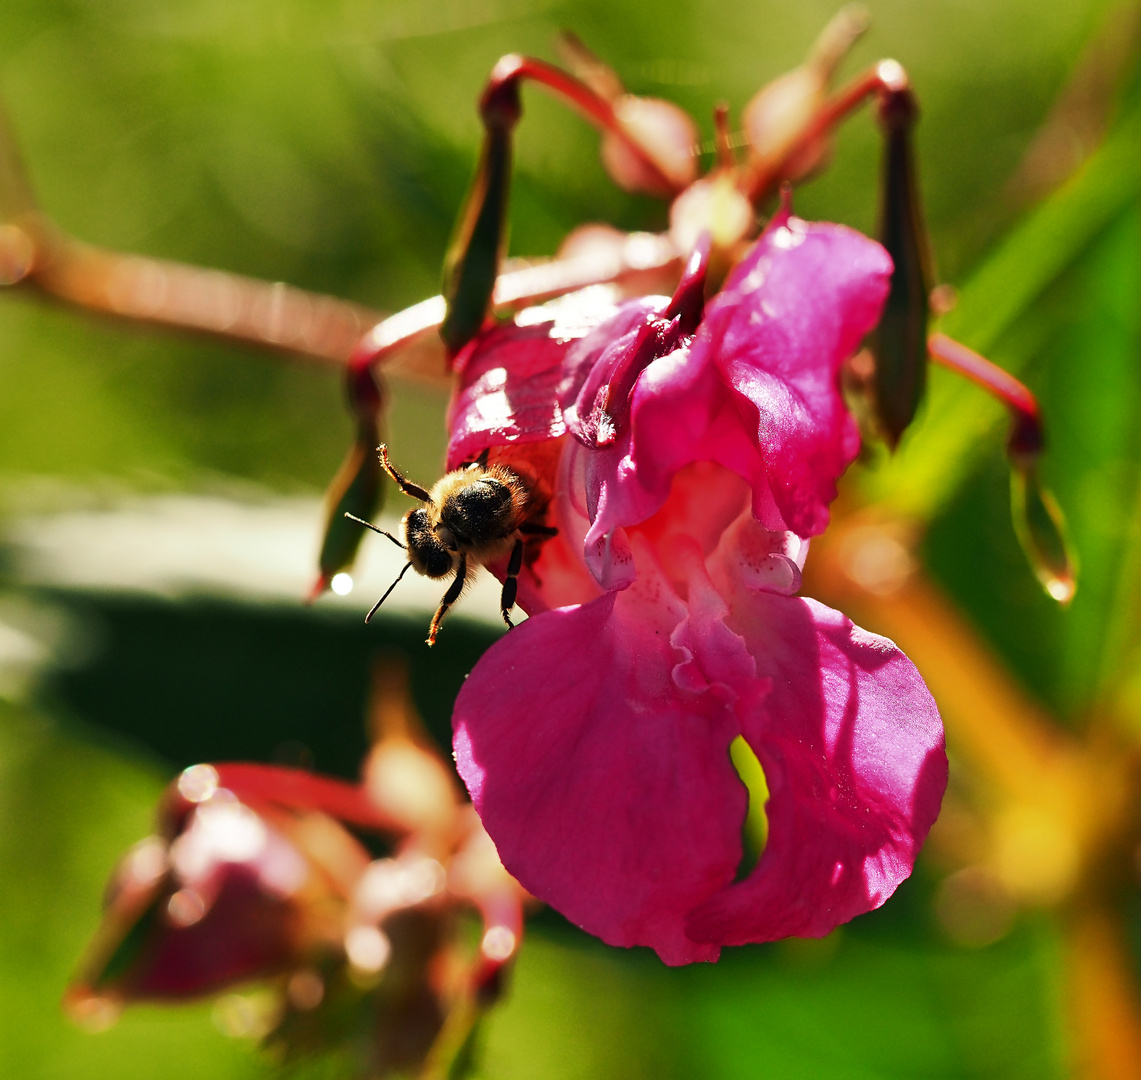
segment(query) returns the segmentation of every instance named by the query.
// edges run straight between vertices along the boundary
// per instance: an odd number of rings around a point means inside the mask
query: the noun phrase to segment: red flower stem
[[[228,789],[240,798],[300,810],[319,811],[348,824],[375,831],[404,833],[404,829],[392,819],[381,813],[370,800],[362,786],[292,768],[250,763],[223,763],[214,766],[219,778],[219,786]]]
[[[482,944],[472,975],[472,981],[478,997],[492,996],[498,988],[497,978],[504,965],[514,961],[523,938],[522,891],[515,888],[500,888],[477,898],[477,905],[480,911],[486,943],[487,932],[493,930],[507,931],[511,936],[512,947],[490,956]]]
[[[573,107],[600,130],[617,138],[654,174],[664,190],[677,192],[677,188],[648,151],[619,121],[612,102],[572,75],[546,62],[517,54],[510,54],[500,59],[491,73],[480,102],[480,112],[486,118],[495,111],[497,102],[517,93],[515,86],[522,80],[533,81]]]
[[[800,153],[804,147],[822,137],[862,105],[869,98],[876,94],[880,99],[881,111],[888,109],[893,101],[902,97],[911,98],[910,81],[906,72],[898,62],[889,59],[880,61],[856,78],[825,103],[782,159],[766,168],[747,175],[742,190],[754,205],[765,199],[782,180],[786,164]]]
[[[723,169],[732,169],[736,163],[732,137],[729,127],[729,108],[728,103],[722,101],[715,104],[714,115],[714,124],[715,130],[714,145],[717,156],[718,166]]]
[[[1021,465],[1029,465],[1041,451],[1044,443],[1043,426],[1038,402],[1030,390],[1016,378],[981,355],[942,333],[930,335],[928,346],[932,359],[976,384],[1006,405],[1012,415],[1012,428],[1008,443],[1008,452],[1015,463]]]
[[[11,125],[0,101],[0,285],[35,290],[52,299],[118,319],[199,333],[325,361],[344,363],[363,330],[382,317],[379,312],[333,297],[230,273],[172,261],[116,252],[82,243],[59,229],[38,207]]]
[[[662,278],[673,276],[681,267],[681,258],[667,237],[647,234],[632,234],[618,252],[603,258],[582,256],[538,263],[501,274],[496,282],[492,305],[500,314],[547,300],[593,285],[634,283],[636,279],[647,278],[652,290],[663,291]],[[349,360],[350,371],[391,361],[399,352],[434,340],[445,313],[444,296],[437,295],[393,315],[378,323],[360,339]],[[445,371],[441,354],[441,375]]]

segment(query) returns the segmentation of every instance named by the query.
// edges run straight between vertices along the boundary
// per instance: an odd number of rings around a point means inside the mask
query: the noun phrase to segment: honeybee
[[[517,578],[523,564],[524,544],[529,539],[541,540],[556,535],[558,530],[531,520],[542,508],[536,508],[531,485],[516,472],[500,464],[489,465],[487,448],[477,458],[446,474],[428,490],[408,480],[391,465],[385,444],[377,447],[382,467],[403,492],[423,504],[406,512],[402,520],[403,540],[350,513],[345,516],[388,538],[406,553],[408,560],[396,579],[365,617],[367,624],[411,567],[427,578],[438,579],[454,575],[431,622],[426,644],[433,645],[443,619],[480,565],[510,555],[500,601],[502,617],[510,629],[514,625],[509,615],[517,595]]]

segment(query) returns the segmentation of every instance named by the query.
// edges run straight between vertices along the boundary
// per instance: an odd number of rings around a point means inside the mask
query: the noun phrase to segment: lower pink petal
[[[693,939],[724,944],[766,941],[791,936],[821,937],[837,925],[882,904],[910,873],[915,857],[939,810],[948,775],[942,726],[935,703],[914,666],[891,642],[855,627],[845,616],[813,601],[740,590],[735,594],[729,625],[744,638],[757,664],[757,674],[772,678],[772,692],[742,707],[742,732],[764,768],[771,795],[766,807],[770,833],[760,861],[745,881],[727,887],[694,910],[685,926]]]
[[[724,695],[699,686],[683,690],[672,675],[684,655],[670,645],[670,635],[687,613],[668,589],[648,587],[642,576],[627,592],[609,594],[584,605],[544,612],[521,625],[486,652],[463,687],[454,712],[456,762],[477,809],[508,870],[528,889],[588,931],[617,946],[649,945],[670,965],[717,958],[719,948],[711,938],[699,943],[685,933],[686,912],[732,880],[741,855],[740,832],[747,796],[731,765],[727,750],[738,729]]]

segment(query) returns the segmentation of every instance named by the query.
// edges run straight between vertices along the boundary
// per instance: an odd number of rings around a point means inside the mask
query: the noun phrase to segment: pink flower
[[[455,703],[454,748],[460,773],[505,865],[526,888],[611,945],[651,945],[669,965],[716,958],[722,945],[826,934],[838,924],[882,904],[907,875],[940,806],[947,770],[940,716],[917,670],[896,647],[814,601],[795,597],[810,537],[824,530],[837,479],[858,452],[859,435],[838,391],[838,368],[876,323],[887,292],[892,261],[878,244],[842,226],[804,223],[782,211],[703,312],[704,260],[696,255],[674,299],[645,297],[616,306],[586,298],[535,311],[478,339],[465,357],[452,415],[451,468],[483,451],[527,477],[560,532],[520,574],[520,602],[532,617],[487,651]],[[755,868],[737,881],[748,796],[728,750],[741,736],[762,764],[769,790],[767,842]]]

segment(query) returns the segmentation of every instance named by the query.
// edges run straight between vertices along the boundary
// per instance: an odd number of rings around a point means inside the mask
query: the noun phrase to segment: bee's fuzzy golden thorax
[[[449,472],[432,486],[429,502],[405,515],[404,530],[409,556],[417,572],[432,578],[443,577],[454,569],[461,554],[481,563],[507,555],[512,548],[516,531],[528,514],[529,486],[516,474],[503,466],[474,464]]]

